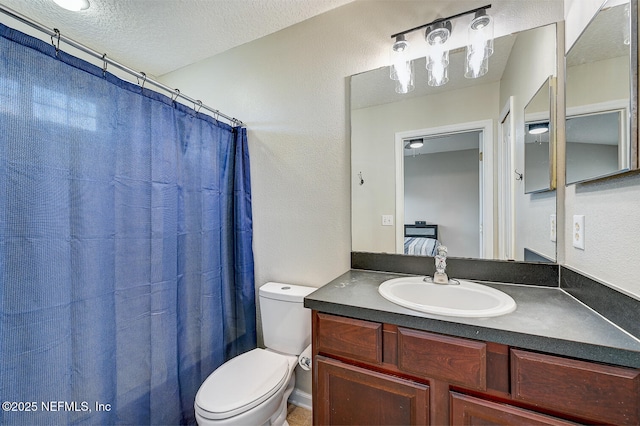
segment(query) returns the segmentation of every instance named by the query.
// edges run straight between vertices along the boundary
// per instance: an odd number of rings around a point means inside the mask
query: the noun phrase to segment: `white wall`
[[[391,34],[479,6],[477,1],[403,1],[382,0],[378,1],[358,1],[160,78],[163,82],[186,93],[194,94],[205,103],[243,120],[247,124],[251,162],[254,226],[254,249],[257,286],[271,280],[320,286],[348,269],[351,246],[350,211],[350,182],[357,170],[350,177],[349,94],[346,77],[357,73],[387,65]],[[561,20],[562,0],[516,0],[494,5],[491,10],[496,17],[495,37]],[[310,375],[306,374],[305,387],[310,390]]]
[[[629,65],[629,60],[625,57],[617,57],[595,62],[591,62],[567,68],[567,83],[566,90],[569,95],[567,101],[567,108],[570,112],[575,107],[619,100],[623,100],[629,97],[630,88],[628,79],[620,78],[621,73],[620,69],[628,69]],[[610,78],[601,78],[606,75]]]

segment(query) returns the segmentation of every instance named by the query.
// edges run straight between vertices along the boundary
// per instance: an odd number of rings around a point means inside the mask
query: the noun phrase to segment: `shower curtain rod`
[[[58,46],[53,45],[58,51],[59,47],[59,43],[61,41],[104,62],[104,70],[106,71],[107,63],[136,77],[139,83],[141,78],[143,87],[145,83],[149,83],[172,94],[171,98],[175,100],[179,97],[193,103],[195,109],[198,113],[201,109],[205,109],[213,113],[216,119],[222,117],[227,120],[233,125],[241,126],[245,124],[240,120],[224,114],[217,110],[205,105],[200,101],[180,93],[179,89],[173,89],[157,81],[147,77],[145,73],[136,71],[122,64],[107,57],[107,54],[102,54],[74,40],[62,35],[59,30],[55,28],[52,30],[37,22],[1,4],[0,5],[0,12],[1,12],[52,37],[52,45],[55,38],[57,40]]]

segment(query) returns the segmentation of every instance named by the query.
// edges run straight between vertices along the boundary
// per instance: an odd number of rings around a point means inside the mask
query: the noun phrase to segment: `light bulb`
[[[396,75],[397,75],[396,92],[402,94],[410,92],[414,89],[414,70],[412,61],[406,61],[403,65],[398,67]]]
[[[441,62],[434,62],[432,67],[427,69],[428,73],[428,85],[435,87],[445,85],[448,81],[448,67]]]
[[[426,67],[428,71],[428,85],[433,86],[440,86],[448,83],[448,73],[447,69],[449,62],[449,52],[446,48],[445,45],[451,33],[451,21],[444,21],[427,27],[425,34],[425,38],[429,45],[427,59]]]
[[[468,31],[468,38],[469,40],[466,51],[465,66],[465,78],[477,78],[485,75],[488,71],[488,59],[493,53],[493,21],[491,17],[486,14],[486,10],[481,10],[476,13],[475,18],[471,21]]]
[[[408,60],[409,48],[409,43],[405,39],[405,35],[400,35],[396,37],[396,41],[393,43],[390,54],[391,65],[390,70],[390,78],[393,80],[398,80],[398,71],[403,72],[401,69],[405,67]]]
[[[88,9],[90,6],[89,0],[54,0],[55,3],[61,7],[71,11],[80,11]]]
[[[390,79],[397,81],[395,90],[397,93],[404,94],[414,90],[414,74],[413,61],[410,60],[409,55],[409,44],[405,39],[404,35],[398,35],[392,46],[390,54],[391,54]]]

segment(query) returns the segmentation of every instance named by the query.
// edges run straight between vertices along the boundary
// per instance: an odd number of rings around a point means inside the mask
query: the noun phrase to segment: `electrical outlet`
[[[550,239],[552,242],[556,242],[556,214],[551,214],[550,217]]]
[[[393,215],[382,215],[382,225],[385,226],[393,226]]]
[[[572,239],[574,247],[585,251],[585,215],[573,215],[573,223],[572,232],[573,236]]]

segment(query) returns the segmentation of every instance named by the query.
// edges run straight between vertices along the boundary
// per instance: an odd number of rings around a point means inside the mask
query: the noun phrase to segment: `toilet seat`
[[[238,356],[228,361],[217,369],[207,378],[198,391],[195,400],[196,404],[201,410],[200,414],[211,420],[225,419],[247,411],[262,403],[273,395],[286,384],[289,370],[289,364],[286,357],[263,349],[258,348]]]

